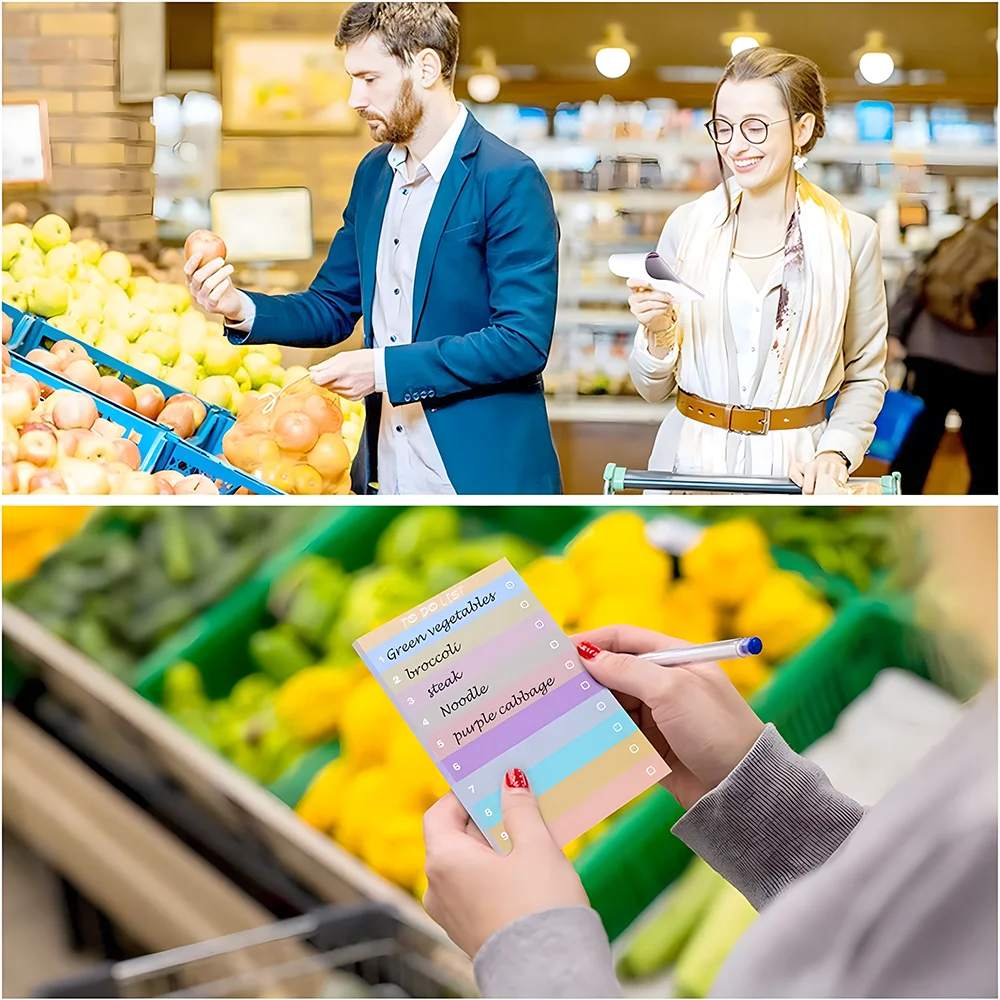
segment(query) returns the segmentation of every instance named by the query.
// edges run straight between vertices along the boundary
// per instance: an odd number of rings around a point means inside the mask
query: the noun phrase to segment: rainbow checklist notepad
[[[500,788],[507,769],[520,766],[527,774],[553,838],[563,847],[668,774],[670,770],[610,692],[588,675],[573,644],[506,559],[499,561],[431,600],[362,637],[354,644],[484,835],[499,852],[509,849],[501,821]]]

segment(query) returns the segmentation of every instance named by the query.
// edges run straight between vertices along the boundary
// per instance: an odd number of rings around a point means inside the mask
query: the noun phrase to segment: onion
[[[296,454],[304,454],[310,451],[316,444],[320,435],[316,424],[308,414],[302,411],[293,411],[278,417],[273,426],[273,437],[280,449]]]
[[[194,432],[199,429],[207,415],[207,409],[204,403],[196,397],[188,393],[180,393],[171,397],[167,405],[182,403],[188,405],[192,412],[192,416],[194,421]]]
[[[174,490],[172,485],[166,480],[162,478],[160,474],[153,474],[153,479],[156,485],[158,495],[174,495]]]
[[[317,393],[308,396],[305,401],[304,410],[316,424],[320,434],[329,433],[336,433],[340,430],[343,423],[343,415],[338,405],[324,395]]]
[[[156,421],[165,404],[165,399],[163,393],[157,386],[147,384],[138,386],[134,392],[135,402],[134,409],[140,414],[148,419]]]
[[[67,495],[69,491],[67,488],[55,485],[51,486],[33,490],[29,490],[30,494],[34,496],[47,495]]]
[[[157,419],[158,423],[168,426],[180,437],[186,439],[194,433],[194,415],[190,406],[186,402],[177,403],[170,401],[163,409]]]
[[[123,432],[121,427],[117,424],[105,418],[98,418],[93,425],[93,430],[101,437],[107,440],[112,441],[120,439]]]
[[[95,437],[79,442],[74,458],[93,462],[111,462],[117,460],[117,453],[113,442],[100,436]]]
[[[141,461],[141,457],[138,446],[132,441],[128,439],[122,438],[112,442],[117,454],[118,459],[134,471],[138,471]]]
[[[62,374],[63,370],[63,361],[45,349],[37,348],[26,354],[26,359],[34,364],[56,373]]]
[[[101,384],[101,377],[95,365],[88,360],[82,359],[68,361],[63,371],[63,376],[91,392],[98,392]]]
[[[21,436],[18,447],[18,461],[27,461],[38,467],[55,465],[58,458],[58,441],[53,431],[32,430]]]
[[[136,411],[136,396],[132,389],[116,377],[112,375],[105,375],[100,378],[99,394],[122,407]]]
[[[194,494],[201,495],[212,494],[219,495],[219,490],[215,483],[207,477],[203,475],[192,475],[181,479],[174,488],[175,495]]]
[[[17,492],[17,472],[15,464],[16,463],[4,460],[2,464],[2,494],[12,494]]]
[[[292,474],[293,491],[297,495],[320,495],[324,487],[324,482],[317,470],[306,464],[299,464],[294,467]]]
[[[69,492],[73,494],[92,495],[107,495],[110,491],[110,484],[105,470],[99,464],[77,458],[64,458],[58,463],[57,468],[66,482]]]
[[[317,470],[326,481],[337,480],[350,465],[350,457],[346,444],[340,436],[335,434],[322,434],[316,445],[306,457],[307,463]]]
[[[67,492],[66,484],[62,475],[54,469],[46,469],[39,470],[33,475],[29,481],[28,488],[29,493],[33,493],[39,490],[45,489],[53,487],[58,487],[61,492]]]
[[[5,346],[12,337],[13,331],[13,322],[11,317],[4,313],[2,320],[2,342]]]
[[[69,339],[56,342],[51,349],[52,354],[66,363],[70,361],[79,359],[84,360],[90,360],[90,356],[83,345]]]
[[[131,495],[158,495],[159,491],[156,482],[150,473],[133,471],[121,476],[117,485],[116,493]]]
[[[97,406],[92,398],[82,393],[74,393],[58,400],[53,408],[52,416],[56,427],[62,430],[77,428],[88,429],[92,428],[98,418]]]
[[[47,419],[30,421],[20,427],[20,435],[31,431],[35,431],[54,432],[56,429],[54,424]]]

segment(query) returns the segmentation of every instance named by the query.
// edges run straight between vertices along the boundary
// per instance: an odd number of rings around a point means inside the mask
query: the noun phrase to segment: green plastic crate
[[[208,697],[223,698],[241,678],[257,669],[249,654],[248,641],[251,634],[274,623],[266,608],[268,592],[273,581],[305,554],[315,554],[338,559],[348,572],[363,568],[373,563],[377,541],[388,524],[407,508],[367,506],[341,509],[266,562],[254,576],[224,601],[188,624],[137,666],[135,690],[158,705],[162,698],[164,672],[177,660],[189,660],[201,669]],[[488,507],[462,508],[463,530],[471,534],[510,532],[549,548],[588,517],[588,507]]]
[[[777,671],[772,681],[750,701],[762,720],[773,723],[795,752],[800,752],[832,729],[840,713],[871,684],[880,670],[891,667],[908,670],[926,679],[939,678],[938,655],[933,641],[915,625],[910,600],[902,597],[885,600],[861,598],[845,607],[825,633]],[[680,875],[692,857],[688,848],[671,833],[671,828],[684,812],[671,794],[660,788],[625,813],[604,836],[587,847],[575,864],[590,898],[612,940],[622,933],[665,888]]]

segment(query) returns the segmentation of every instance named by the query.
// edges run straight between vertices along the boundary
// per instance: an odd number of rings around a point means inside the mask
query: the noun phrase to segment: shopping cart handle
[[[607,466],[604,475],[604,494],[612,494],[627,490],[657,490],[687,492],[707,492],[749,494],[783,494],[800,495],[803,489],[787,478],[777,477],[723,477],[688,475],[662,471],[644,470],[631,470],[616,466],[612,463]]]

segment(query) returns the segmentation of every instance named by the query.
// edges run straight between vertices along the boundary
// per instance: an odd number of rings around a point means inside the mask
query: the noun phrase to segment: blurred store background
[[[605,262],[612,251],[651,249],[669,212],[718,183],[714,152],[703,128],[713,86],[732,51],[755,44],[772,44],[815,59],[830,89],[827,134],[810,157],[808,177],[879,223],[890,301],[923,255],[996,200],[997,11],[988,3],[810,4],[808,17],[791,4],[456,3],[463,39],[458,91],[484,125],[535,158],[551,183],[563,231],[561,291],[554,348],[546,377],[551,417],[569,492],[596,492],[605,461],[643,469],[665,409],[639,400],[625,370],[632,331],[623,283],[612,279]],[[197,227],[238,227],[243,285],[283,292],[308,285],[338,228],[356,165],[371,145],[346,105],[347,87],[331,40],[343,3],[4,3],[4,220],[34,219],[49,210],[63,214],[74,227],[132,255],[135,272],[176,281],[176,247]],[[15,125],[26,112],[12,103],[38,100],[46,102],[52,168],[47,183],[19,185]],[[961,493],[969,483],[957,413],[953,411],[926,484],[927,493]],[[874,460],[865,474],[886,471]]]
[[[765,656],[722,664],[735,686],[799,750],[820,761],[838,788],[870,806],[914,768],[960,718],[961,705],[997,677],[997,515],[995,507],[644,507],[613,510],[583,507],[104,507],[3,507],[3,995],[8,996],[472,996],[471,965],[443,940],[423,910],[422,811],[444,791],[444,781],[350,646],[351,640],[505,555],[568,632],[624,621],[699,642],[748,633],[762,637]],[[705,996],[724,957],[754,916],[744,898],[698,866],[670,830],[681,808],[658,786],[566,847],[613,941],[626,996]]]

